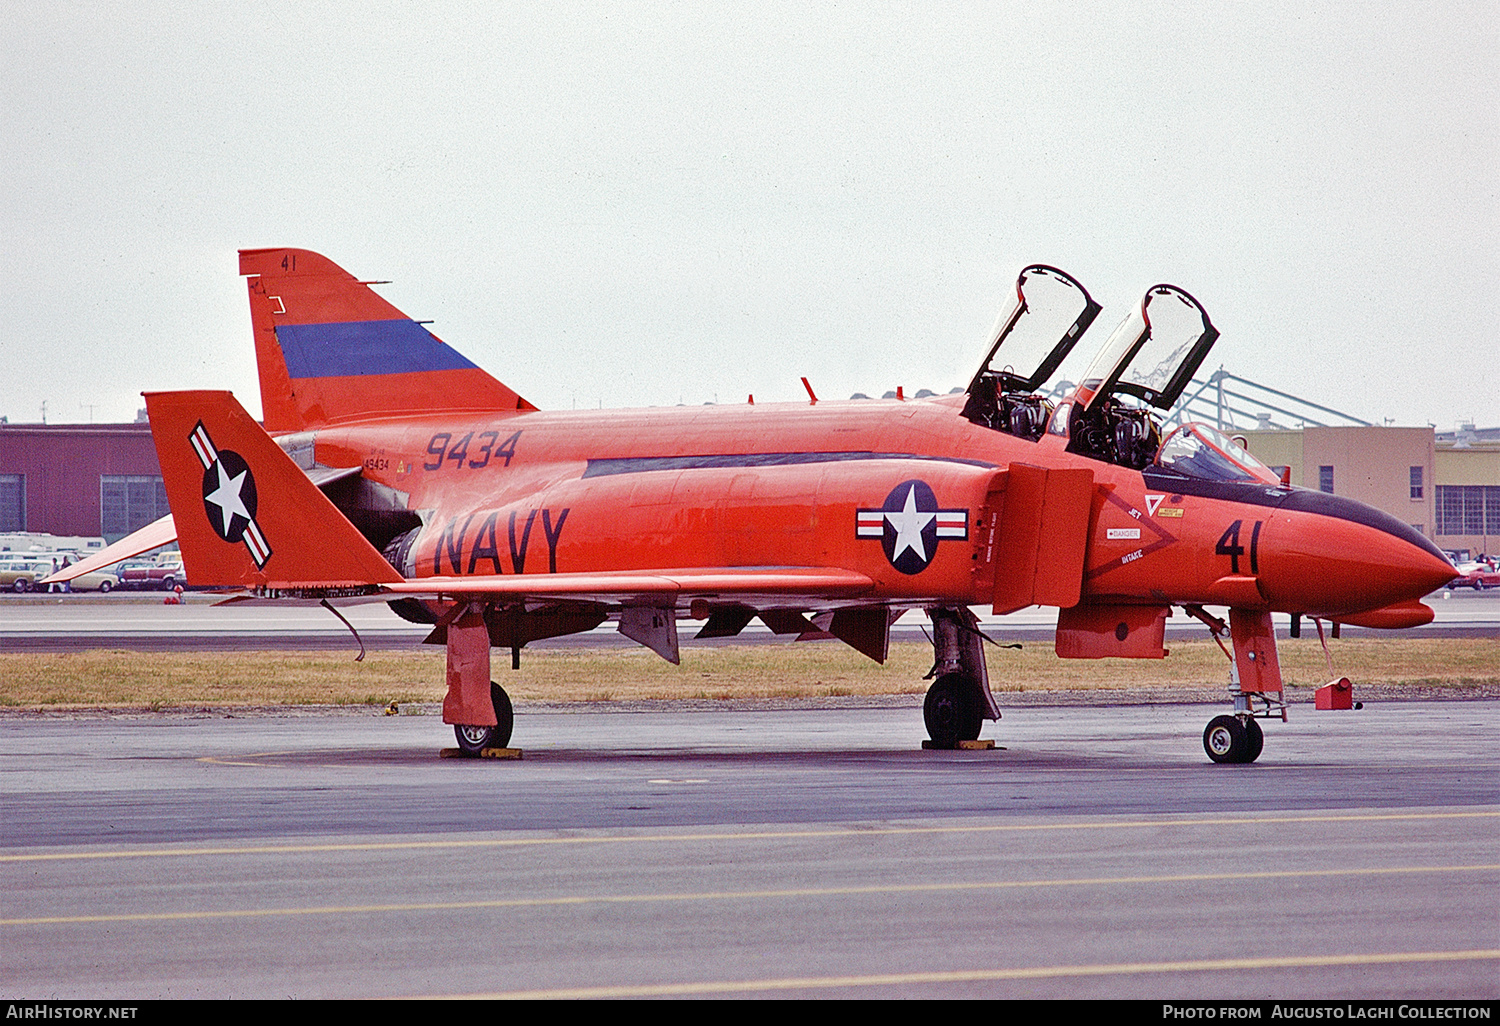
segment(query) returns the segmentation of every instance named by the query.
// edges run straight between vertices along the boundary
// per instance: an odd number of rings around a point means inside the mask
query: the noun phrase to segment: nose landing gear
[[[1287,717],[1274,633],[1268,611],[1231,608],[1229,625],[1196,606],[1188,605],[1186,611],[1206,625],[1230,661],[1230,694],[1234,714],[1217,716],[1208,723],[1203,735],[1204,750],[1213,763],[1240,764],[1255,762],[1264,748],[1264,735],[1258,719],[1279,715],[1284,722]],[[1233,645],[1232,655],[1221,639],[1227,629]]]
[[[1263,750],[1264,736],[1258,721],[1249,714],[1239,715],[1221,715],[1211,720],[1204,731],[1203,742],[1206,753],[1214,763],[1253,763]]]

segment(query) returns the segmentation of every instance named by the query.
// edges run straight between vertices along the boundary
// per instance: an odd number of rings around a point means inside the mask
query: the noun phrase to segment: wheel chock
[[[962,740],[951,746],[940,745],[931,739],[927,739],[922,742],[922,749],[927,750],[993,750],[996,746],[992,739]]]
[[[477,758],[521,760],[523,756],[523,750],[516,748],[483,748],[478,754]],[[440,749],[440,758],[474,758],[468,752],[456,747]]]
[[[1315,710],[1348,710],[1353,708],[1352,685],[1347,676],[1333,681],[1317,689],[1315,693]]]

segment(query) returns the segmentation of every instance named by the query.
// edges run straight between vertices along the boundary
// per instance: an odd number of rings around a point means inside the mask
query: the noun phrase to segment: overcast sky
[[[1081,349],[1093,351],[1149,284],[1171,281],[1197,296],[1223,334],[1207,364],[1378,422],[1500,425],[1500,10],[1493,1],[1399,3],[654,3],[36,3],[0,0],[6,28],[0,46],[0,276],[8,302],[0,327],[0,416],[28,421],[134,420],[141,390],[226,387],[260,411],[239,248],[288,245],[320,251],[362,279],[394,279],[381,294],[540,407],[555,408],[802,399],[802,374],[823,398],[965,384],[1021,266],[1049,262],[1080,278],[1106,309]]]

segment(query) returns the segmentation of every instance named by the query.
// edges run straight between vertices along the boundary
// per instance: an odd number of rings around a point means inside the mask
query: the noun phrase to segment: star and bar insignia
[[[968,540],[968,512],[966,508],[940,509],[933,491],[924,481],[913,479],[901,483],[890,492],[880,509],[857,509],[856,534],[858,538],[880,538],[887,559],[896,570],[909,575],[920,573],[930,564],[941,539]]]
[[[199,421],[188,438],[204,469],[202,492],[207,519],[220,538],[231,543],[243,541],[258,569],[262,569],[273,553],[256,520],[258,497],[253,475],[243,457],[231,450],[220,451],[215,448],[204,425]]]

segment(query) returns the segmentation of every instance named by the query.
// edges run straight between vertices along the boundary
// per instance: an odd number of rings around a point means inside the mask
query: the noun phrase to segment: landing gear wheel
[[[498,684],[491,681],[491,699],[497,722],[496,726],[455,725],[454,729],[459,748],[469,755],[478,755],[484,748],[502,748],[507,746],[513,730],[513,708],[508,695]]]
[[[1264,744],[1264,736],[1263,731],[1258,721],[1252,717],[1245,721],[1247,748],[1244,763],[1253,763],[1262,752]]]
[[[1248,763],[1259,753],[1259,748],[1251,755],[1250,733],[1245,722],[1236,716],[1222,715],[1211,720],[1205,730],[1203,737],[1204,748],[1211,760],[1217,763]],[[1260,731],[1257,723],[1254,730],[1259,737]]]
[[[982,725],[982,716],[975,687],[965,675],[958,673],[949,673],[938,678],[928,690],[924,704],[924,719],[929,735],[937,748],[956,748],[960,741],[977,739]]]

